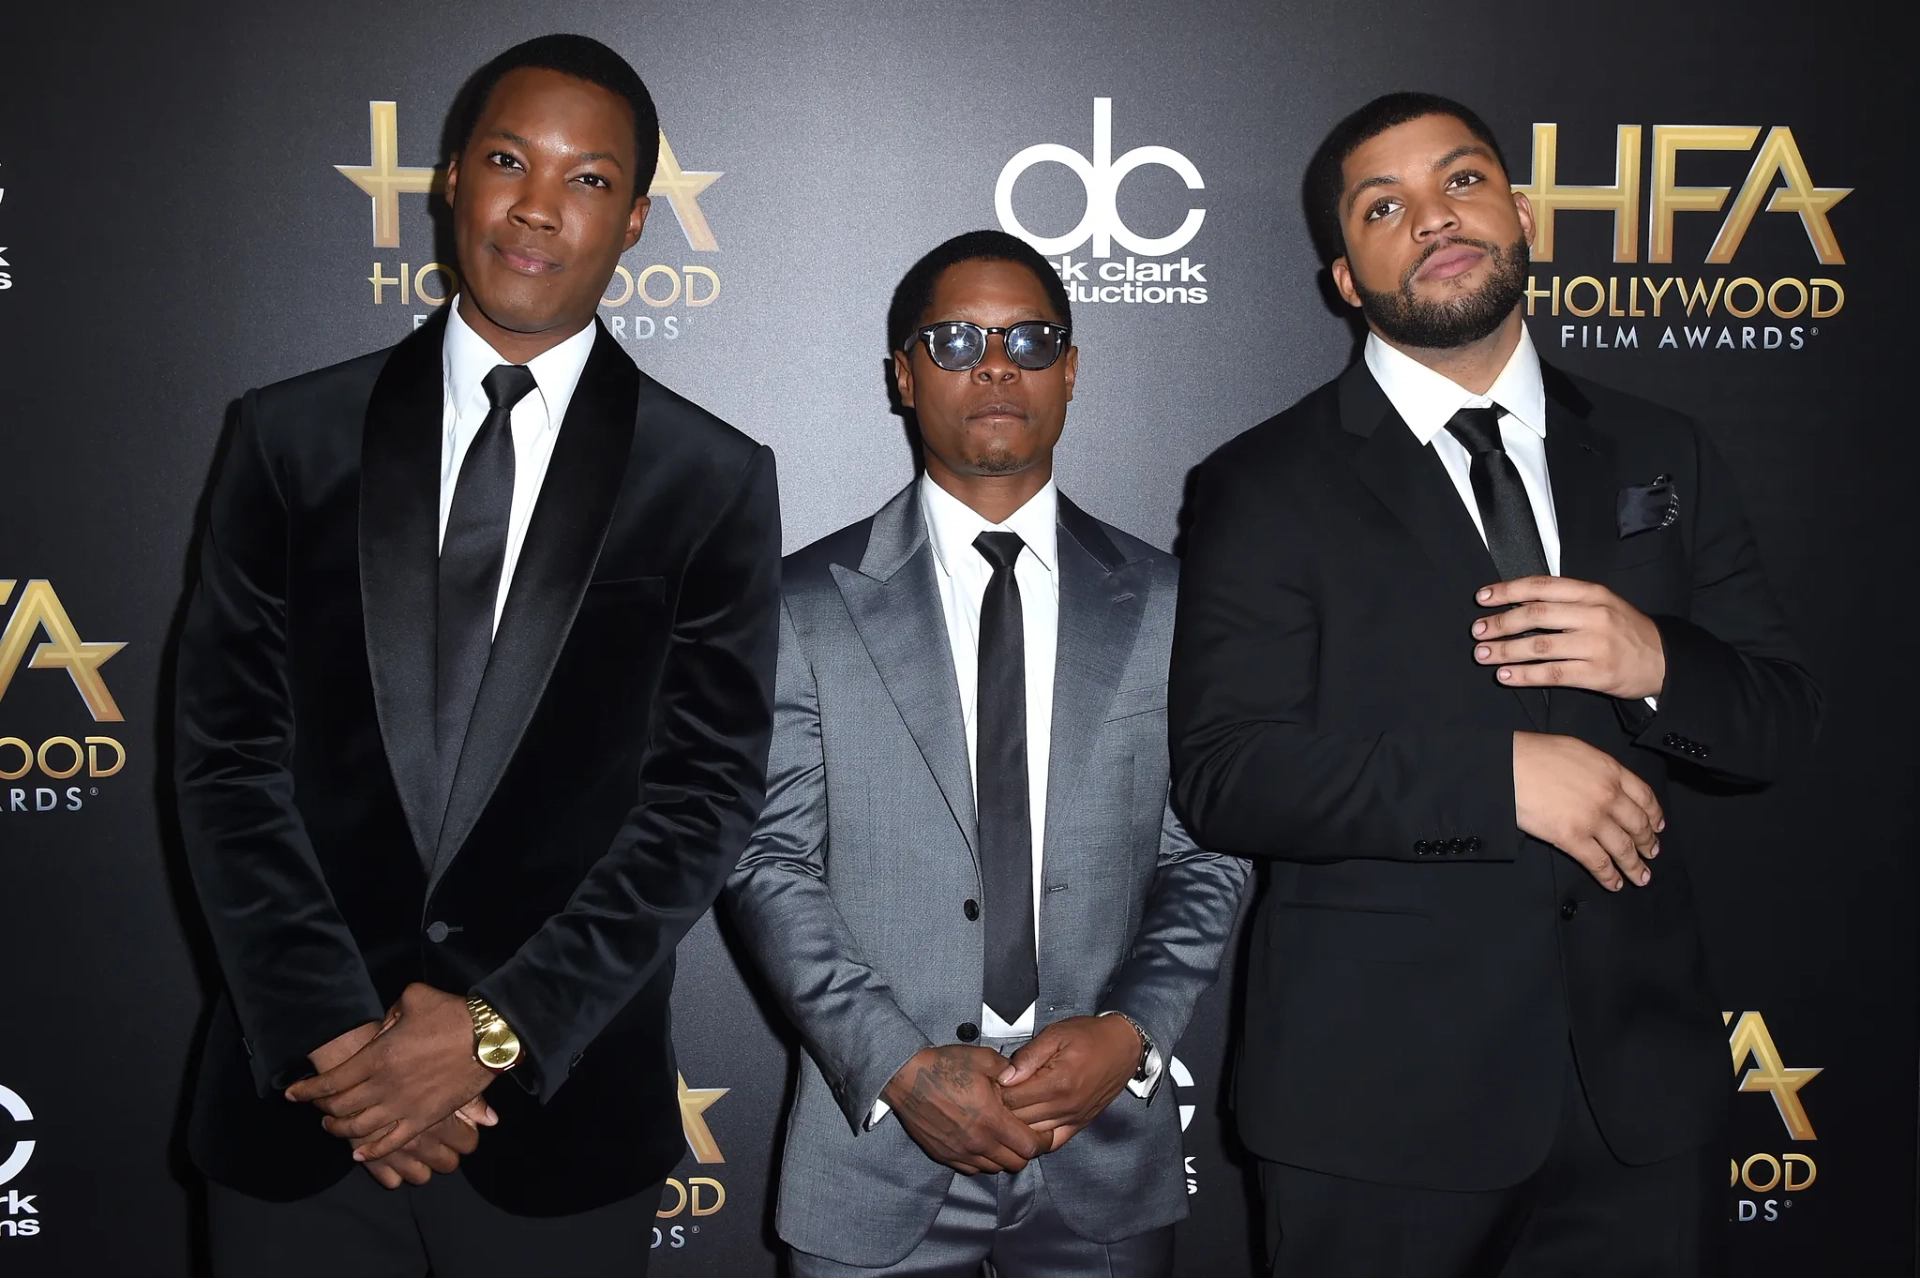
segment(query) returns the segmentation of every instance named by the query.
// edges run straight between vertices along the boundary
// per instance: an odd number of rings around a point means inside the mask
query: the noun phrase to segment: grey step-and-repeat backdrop
[[[1916,840],[1911,816],[1916,455],[1909,393],[1912,268],[1898,152],[1914,121],[1892,34],[1846,6],[1265,3],[801,5],[773,3],[201,3],[135,7],[75,0],[0,21],[0,1268],[11,1275],[181,1275],[199,1265],[196,1184],[179,1151],[181,1088],[213,967],[177,855],[165,777],[166,684],[190,545],[226,407],[244,389],[396,341],[456,286],[434,239],[428,194],[450,96],[472,68],[513,41],[554,28],[593,33],[629,55],[657,94],[666,135],[651,221],[607,295],[602,317],[642,367],[777,449],[790,549],[867,513],[910,476],[910,453],[884,389],[884,309],[904,267],[950,233],[999,224],[1039,244],[1072,286],[1084,362],[1059,466],[1064,487],[1093,511],[1163,546],[1174,543],[1187,471],[1213,447],[1335,374],[1354,353],[1355,329],[1330,305],[1300,210],[1303,164],[1332,121],[1379,91],[1424,87],[1476,104],[1499,132],[1542,217],[1529,323],[1547,359],[1696,413],[1729,459],[1754,517],[1771,574],[1831,696],[1830,727],[1811,773],[1767,795],[1687,798],[1680,816],[1719,831],[1694,868],[1728,1025],[1733,1136],[1726,1213],[1739,1275],[1910,1273],[1914,1233]],[[711,921],[685,944],[676,1008],[688,1152],[661,1207],[654,1260],[662,1274],[772,1274],[769,1185],[792,1061],[787,1041]],[[1187,1133],[1182,1273],[1245,1273],[1258,1243],[1221,1086],[1235,992],[1229,979],[1210,995],[1171,1072]]]

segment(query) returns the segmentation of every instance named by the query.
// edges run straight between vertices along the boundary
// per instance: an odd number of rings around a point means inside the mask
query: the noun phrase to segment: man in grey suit
[[[913,267],[895,295],[891,334],[901,402],[918,417],[926,472],[875,513],[787,558],[768,805],[727,893],[742,935],[807,1048],[783,1159],[777,1225],[799,1278],[877,1274],[1164,1275],[1171,1271],[1173,1223],[1186,1214],[1178,1107],[1154,1091],[1198,996],[1213,981],[1248,871],[1244,862],[1198,850],[1169,811],[1165,692],[1178,571],[1173,558],[1091,517],[1056,492],[1051,464],[1076,376],[1068,297],[1044,259],[1017,238],[983,230],[946,242]]]

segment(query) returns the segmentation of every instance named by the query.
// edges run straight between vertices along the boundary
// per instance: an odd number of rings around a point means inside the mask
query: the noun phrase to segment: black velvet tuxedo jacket
[[[1511,690],[1472,659],[1475,592],[1499,575],[1438,455],[1419,445],[1363,364],[1225,446],[1200,467],[1171,664],[1169,718],[1176,807],[1204,847],[1270,860],[1270,878],[1255,919],[1235,1104],[1244,1139],[1263,1158],[1372,1182],[1461,1191],[1512,1186],[1541,1166],[1555,1131],[1570,1050],[1605,1141],[1628,1164],[1656,1162],[1712,1140],[1730,1094],[1725,1028],[1705,972],[1687,863],[1691,831],[1670,820],[1649,886],[1607,893],[1570,857],[1517,829],[1511,753],[1516,730],[1573,735],[1614,756],[1662,794],[1691,773],[1763,782],[1779,776],[1813,741],[1821,702],[1763,578],[1750,531],[1724,465],[1692,423],[1675,413],[1546,368],[1548,462],[1566,577],[1603,583],[1654,620],[1664,641],[1667,676],[1657,711],[1583,690]],[[1666,474],[1678,492],[1678,521],[1622,537],[1615,513],[1620,492]]]
[[[444,317],[395,347],[246,394],[218,482],[178,661],[178,794],[185,846],[225,979],[200,1063],[189,1137],[194,1160],[214,1181],[265,1199],[299,1199],[359,1171],[310,1106],[288,1103],[280,1089],[312,1071],[306,1054],[352,1027],[380,1018],[409,981],[487,998],[519,1033],[527,1057],[486,1093],[501,1117],[462,1167],[482,1195],[516,1214],[566,1214],[616,1200],[663,1178],[684,1151],[668,1018],[675,945],[720,891],[763,803],[777,637],[780,528],[772,453],[643,375],[601,329],[567,411],[519,558],[450,793],[437,793],[434,743],[435,622]]]

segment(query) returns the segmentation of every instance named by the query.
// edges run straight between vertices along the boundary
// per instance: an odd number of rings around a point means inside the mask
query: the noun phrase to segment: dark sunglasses
[[[1001,334],[1008,359],[1017,366],[1028,371],[1039,371],[1052,366],[1069,347],[1070,330],[1065,326],[1043,321],[1028,321],[1005,327],[982,327],[966,321],[945,321],[920,328],[908,339],[908,349],[916,341],[924,341],[934,365],[944,370],[958,372],[972,370],[986,357],[990,335]]]

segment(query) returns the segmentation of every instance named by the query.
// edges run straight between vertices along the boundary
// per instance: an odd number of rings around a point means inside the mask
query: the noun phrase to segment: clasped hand
[[[1664,647],[1655,623],[1605,586],[1566,578],[1536,575],[1483,588],[1475,596],[1480,605],[1507,610],[1473,622],[1474,658],[1480,665],[1496,667],[1496,677],[1507,686],[1580,688],[1631,701],[1661,695],[1666,678]],[[1525,832],[1550,843],[1582,864],[1609,891],[1648,884],[1666,820],[1653,788],[1610,754],[1571,736],[1516,731],[1512,757],[1517,824]]]
[[[325,1130],[354,1144],[354,1155],[382,1185],[392,1190],[402,1183],[424,1184],[434,1172],[447,1173],[477,1147],[480,1127],[496,1125],[498,1117],[481,1095],[495,1076],[474,1057],[472,1021],[463,998],[417,983],[408,986],[383,1023],[360,1025],[309,1055],[319,1073],[286,1089],[289,1101],[314,1104],[322,1113]]]
[[[1141,1049],[1140,1037],[1124,1017],[1073,1017],[1046,1027],[1009,1059],[988,1048],[960,1045],[923,1048],[905,1064],[881,1094],[908,1134],[932,1159],[965,1174],[1020,1171],[1033,1158],[1060,1148],[1109,1104],[1133,1074]]]

